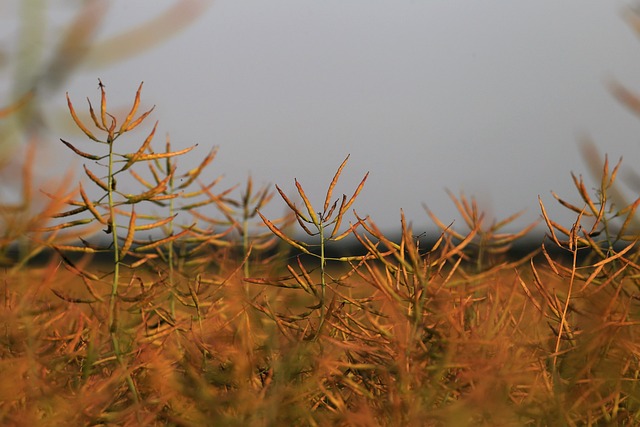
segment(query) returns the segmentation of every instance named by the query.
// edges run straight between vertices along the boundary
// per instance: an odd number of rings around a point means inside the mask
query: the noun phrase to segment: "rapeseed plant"
[[[611,168],[605,156],[596,189],[590,193],[585,178],[572,174],[579,201],[551,195],[576,216],[572,224],[560,224],[549,215],[542,197],[538,199],[547,233],[536,250],[512,260],[509,250],[533,230],[533,224],[513,233],[503,231],[518,215],[488,225],[473,198],[451,196],[466,229],[426,213],[440,232],[435,242],[423,242],[400,210],[399,237],[384,234],[371,217],[357,214],[354,207],[369,175],[365,175],[350,196],[333,197],[349,157],[336,169],[321,206],[314,205],[296,179],[297,201],[279,187],[255,189],[253,177],[241,186],[219,188],[220,179],[204,180],[217,152],[210,150],[196,167],[182,173],[177,160],[197,147],[174,150],[168,138],[160,152],[152,148],[157,122],[137,145],[130,143],[154,109],[140,113],[142,84],[126,116],[119,118],[107,108],[106,86],[100,82],[99,108],[88,105],[90,122],[81,120],[69,95],[68,111],[92,148],[66,141],[61,143],[84,161],[82,182],[72,191],[67,180],[46,193],[45,203],[35,203],[31,179],[34,151],[28,151],[22,174],[23,192],[18,203],[0,203],[0,246],[3,292],[0,301],[0,375],[0,420],[6,425],[471,425],[636,425],[640,422],[639,255],[634,220],[640,199],[622,205],[614,194],[621,163]],[[271,221],[262,213],[277,192],[291,214]],[[358,255],[332,256],[329,247],[351,236],[359,246]],[[290,224],[297,224],[313,241],[291,237]]]

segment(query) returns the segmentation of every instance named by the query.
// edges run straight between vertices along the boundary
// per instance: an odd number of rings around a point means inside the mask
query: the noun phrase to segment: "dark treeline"
[[[536,262],[546,262],[542,249],[542,244],[551,258],[556,261],[569,263],[573,261],[574,253],[564,248],[560,248],[544,234],[534,234],[515,241],[503,254],[497,256],[499,261],[512,262],[533,257]],[[339,242],[330,242],[325,247],[325,257],[332,258],[362,256],[367,254],[366,248],[354,238],[349,238]],[[306,259],[311,259],[294,248],[281,245],[274,245],[273,249],[260,251],[261,258],[273,256],[279,251],[289,251],[282,258],[293,261],[296,257],[301,256]],[[10,267],[21,259],[21,253],[20,246],[16,244],[8,248],[0,262],[0,267]],[[439,236],[435,233],[425,234],[416,237],[415,244],[419,245],[421,251],[425,254],[432,250]],[[112,263],[114,254],[109,250],[109,244],[106,240],[102,245],[105,249],[90,255],[94,263]],[[42,266],[51,260],[56,254],[56,250],[50,249],[41,252],[30,260],[28,265],[33,267]],[[582,263],[593,253],[592,249],[585,247],[578,250],[576,259],[578,264]],[[470,262],[474,262],[478,247],[473,243],[467,246],[465,252]],[[57,254],[71,260],[76,260],[85,255],[68,252]],[[309,251],[319,255],[320,248],[315,246],[313,240],[307,241]],[[395,236],[391,234],[389,238],[394,242],[399,242],[401,239],[399,235]],[[616,245],[612,248],[617,251],[621,250],[625,245]],[[240,244],[238,241],[237,256],[242,257]],[[228,245],[229,250],[234,251],[234,245]],[[216,247],[212,245],[210,249],[215,252]],[[381,242],[379,248],[386,249]],[[606,241],[602,247],[606,249]]]

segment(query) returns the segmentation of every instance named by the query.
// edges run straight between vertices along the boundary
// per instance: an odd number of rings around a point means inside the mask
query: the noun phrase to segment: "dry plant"
[[[590,195],[582,177],[572,176],[583,206],[570,203],[553,193],[558,202],[577,214],[576,220],[571,227],[566,227],[550,219],[540,198],[540,207],[549,231],[549,237],[555,245],[571,254],[570,265],[551,258],[543,242],[542,248],[552,273],[558,277],[554,282],[563,286],[550,286],[532,262],[535,286],[541,298],[532,298],[532,302],[544,316],[554,337],[551,341],[547,359],[549,378],[557,389],[558,397],[567,400],[569,407],[565,414],[567,423],[575,424],[586,415],[590,419],[601,419],[608,422],[621,419],[632,420],[635,425],[640,419],[640,398],[635,391],[640,357],[636,343],[639,331],[637,317],[638,266],[637,236],[627,233],[639,203],[639,199],[627,206],[617,207],[609,201],[609,189],[613,189],[621,161],[611,171],[606,156],[599,185],[595,192],[595,198]]]
[[[469,263],[470,259],[475,272],[478,273],[486,269],[511,267],[518,264],[503,265],[504,254],[508,253],[516,241],[523,238],[537,225],[537,221],[532,223],[515,233],[502,232],[502,230],[509,226],[521,216],[523,212],[518,212],[500,221],[493,221],[489,227],[485,227],[484,214],[479,211],[476,200],[472,197],[470,202],[463,193],[458,199],[453,193],[449,192],[449,195],[461,216],[468,230],[466,235],[457,231],[450,225],[446,225],[430,210],[424,206],[429,216],[445,235],[450,244],[454,241],[462,242],[473,234],[472,239],[465,250],[463,259]],[[531,253],[523,257],[520,261],[525,261],[535,254]]]
[[[520,426],[637,425],[640,421],[638,322],[638,251],[631,223],[639,201],[617,208],[609,195],[619,171],[605,163],[594,197],[581,177],[573,176],[581,202],[555,198],[577,216],[569,227],[552,220],[540,199],[540,208],[550,236],[541,243],[542,261],[529,256],[511,259],[509,249],[533,227],[510,233],[503,230],[516,216],[488,225],[473,199],[451,196],[467,230],[457,230],[427,211],[441,234],[435,242],[425,243],[400,211],[399,238],[386,236],[372,219],[352,211],[368,175],[361,180],[351,196],[334,196],[349,157],[342,162],[330,183],[323,203],[317,210],[297,180],[298,203],[275,186],[294,220],[313,241],[291,237],[291,217],[268,220],[262,213],[274,194],[265,187],[255,189],[252,177],[245,185],[219,189],[220,179],[203,179],[217,152],[211,150],[196,167],[181,173],[177,159],[194,147],[174,152],[168,138],[161,152],[151,147],[157,124],[136,144],[130,145],[152,110],[140,113],[140,88],[128,113],[121,119],[107,109],[106,89],[102,86],[98,111],[89,103],[90,124],[80,119],[69,97],[69,111],[91,146],[62,142],[86,162],[82,170],[86,183],[71,192],[65,183],[48,192],[44,203],[34,204],[29,166],[22,171],[24,189],[19,203],[4,203],[1,207],[4,297],[0,306],[0,376],[0,419],[4,425],[333,425]],[[360,247],[357,256],[331,256],[329,249],[351,235]],[[548,248],[551,243],[570,255],[568,263]],[[16,260],[9,250],[17,240],[25,240]],[[44,261],[35,266],[33,259],[44,254]]]
[[[225,219],[221,221],[211,218],[205,218],[210,224],[220,224],[231,228],[239,238],[240,256],[243,260],[243,273],[245,277],[250,277],[252,269],[251,265],[253,261],[250,256],[260,253],[267,254],[276,247],[278,238],[272,234],[262,221],[258,220],[259,210],[264,209],[272,200],[274,193],[265,186],[255,190],[253,179],[249,175],[245,187],[237,197],[226,193],[212,199]],[[292,218],[284,217],[273,221],[279,228],[285,228],[292,222]],[[203,214],[193,213],[198,217],[203,218]],[[256,263],[261,260],[254,256]],[[233,237],[230,243],[233,244]]]
[[[70,112],[76,124],[91,141],[106,147],[106,154],[94,154],[80,150],[70,143],[62,140],[64,144],[80,157],[93,161],[97,165],[105,169],[104,173],[94,172],[85,165],[84,172],[89,179],[103,194],[96,200],[92,200],[85,191],[81,182],[79,188],[80,200],[73,199],[67,202],[71,209],[54,216],[62,219],[86,213],[87,217],[66,222],[48,227],[45,231],[56,232],[60,230],[97,223],[112,240],[107,247],[96,246],[84,241],[82,247],[54,244],[56,251],[78,251],[84,253],[94,253],[98,251],[110,251],[113,257],[113,266],[111,288],[109,296],[109,313],[107,322],[115,356],[123,371],[128,369],[121,347],[121,326],[118,321],[118,305],[120,301],[122,281],[121,272],[126,257],[131,253],[141,253],[169,243],[188,233],[188,229],[160,239],[142,243],[134,248],[136,233],[158,228],[172,221],[173,217],[162,218],[148,224],[140,224],[134,208],[144,202],[159,202],[177,197],[177,194],[165,194],[169,182],[173,176],[176,169],[172,169],[152,187],[136,194],[126,193],[118,189],[118,181],[123,174],[139,164],[152,162],[162,158],[169,158],[181,155],[191,150],[193,147],[175,152],[154,153],[150,146],[156,130],[157,123],[135,152],[119,153],[116,149],[116,144],[122,136],[138,127],[153,110],[149,110],[136,117],[137,111],[140,104],[141,84],[129,113],[119,125],[117,118],[107,111],[107,99],[104,85],[100,82],[101,97],[99,114],[96,114],[90,101],[89,106],[90,115],[96,128],[105,135],[101,140],[78,117],[68,94],[67,99]],[[87,288],[97,301],[102,298],[89,283],[98,279],[81,273],[86,280]],[[126,374],[127,381],[135,403],[139,401],[139,395],[131,376]],[[142,261],[137,261],[132,266],[139,265]],[[63,257],[72,268],[73,264]],[[143,256],[142,263],[148,259]],[[130,210],[124,210],[130,205]]]
[[[339,279],[332,278],[327,268],[328,261],[347,262],[353,260],[348,257],[332,258],[326,255],[327,246],[331,242],[339,242],[354,231],[362,221],[360,219],[342,232],[340,228],[343,223],[344,217],[355,201],[365,184],[368,172],[363,178],[350,198],[343,194],[341,198],[333,200],[333,193],[349,157],[349,155],[340,165],[328,187],[322,210],[317,212],[306,195],[301,184],[295,179],[297,191],[304,204],[304,211],[300,208],[276,185],[276,189],[294,215],[297,222],[306,234],[320,241],[316,244],[310,244],[288,236],[271,221],[262,215],[258,209],[258,214],[272,233],[294,248],[307,255],[318,260],[319,278],[320,282],[316,284],[299,258],[297,263],[298,273],[294,267],[287,266],[294,281],[290,286],[281,280],[275,281],[267,279],[256,282],[272,284],[300,289],[317,299],[316,304],[306,307],[311,310],[296,317],[296,321],[307,320],[314,311],[319,310],[319,322],[314,331],[310,333],[314,340],[321,334],[326,316],[332,311],[335,300],[327,307],[326,300],[328,281],[339,282]],[[316,247],[318,251],[311,251]]]

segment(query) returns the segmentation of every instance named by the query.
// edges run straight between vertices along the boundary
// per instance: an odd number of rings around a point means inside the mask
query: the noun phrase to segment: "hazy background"
[[[348,153],[352,154],[344,177],[336,192],[350,194],[367,170],[370,178],[355,208],[362,214],[369,214],[385,230],[397,229],[401,207],[419,231],[432,226],[422,207],[423,202],[446,222],[459,218],[444,189],[476,196],[482,207],[500,219],[526,207],[520,226],[539,217],[537,195],[541,195],[553,217],[566,221],[550,195],[550,189],[577,202],[569,172],[589,174],[579,150],[578,138],[586,134],[614,161],[622,155],[627,168],[634,169],[640,158],[640,121],[611,96],[606,83],[613,79],[640,91],[640,42],[621,16],[626,3],[595,0],[467,1],[447,0],[315,0],[217,0],[181,33],[133,58],[109,66],[80,68],[57,88],[42,92],[46,110],[65,109],[65,90],[81,107],[87,96],[98,101],[97,77],[106,84],[111,105],[128,106],[140,81],[144,81],[143,99],[146,106],[157,105],[153,117],[161,120],[156,144],[160,147],[167,131],[175,147],[199,144],[195,162],[213,145],[221,146],[212,174],[225,174],[225,185],[243,182],[250,173],[259,184],[276,183],[291,192],[296,177],[319,206],[336,168]],[[114,0],[96,37],[97,41],[139,25],[177,2],[165,0],[144,1]],[[49,118],[50,139],[42,148],[46,160],[40,176],[59,176],[69,157],[57,141],[60,136],[82,142],[59,119]],[[0,11],[3,47],[11,45],[14,7],[7,2]],[[71,1],[55,15],[52,38],[75,9]],[[284,204],[274,199],[273,212],[279,214]],[[11,53],[8,49],[1,60],[10,65]]]

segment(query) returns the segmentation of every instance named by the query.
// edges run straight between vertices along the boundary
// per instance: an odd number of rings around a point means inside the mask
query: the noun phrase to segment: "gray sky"
[[[610,95],[605,82],[614,78],[640,92],[640,42],[620,14],[625,3],[596,0],[465,1],[455,0],[323,0],[218,0],[190,27],[166,43],[135,58],[106,68],[80,70],[63,90],[50,95],[50,104],[65,106],[64,90],[80,103],[87,96],[97,99],[97,77],[105,82],[112,104],[128,105],[140,81],[145,80],[143,99],[147,105],[156,104],[155,117],[160,120],[159,145],[167,131],[177,148],[200,143],[198,159],[213,145],[221,147],[212,172],[225,174],[225,184],[244,182],[250,172],[258,183],[274,183],[291,192],[296,177],[319,206],[336,167],[350,153],[346,174],[336,192],[350,194],[366,170],[371,175],[355,208],[362,214],[369,214],[383,229],[394,230],[399,224],[399,208],[403,208],[417,230],[432,226],[421,205],[425,202],[445,223],[459,218],[444,189],[476,196],[483,208],[501,218],[526,208],[522,225],[539,217],[537,197],[540,193],[553,217],[566,222],[573,217],[560,214],[549,190],[577,201],[569,172],[588,173],[577,143],[580,135],[588,134],[613,161],[624,155],[624,164],[631,170],[640,157],[640,122]],[[100,37],[104,37],[147,20],[173,1],[114,1]],[[283,203],[273,200],[274,212],[281,212]]]

